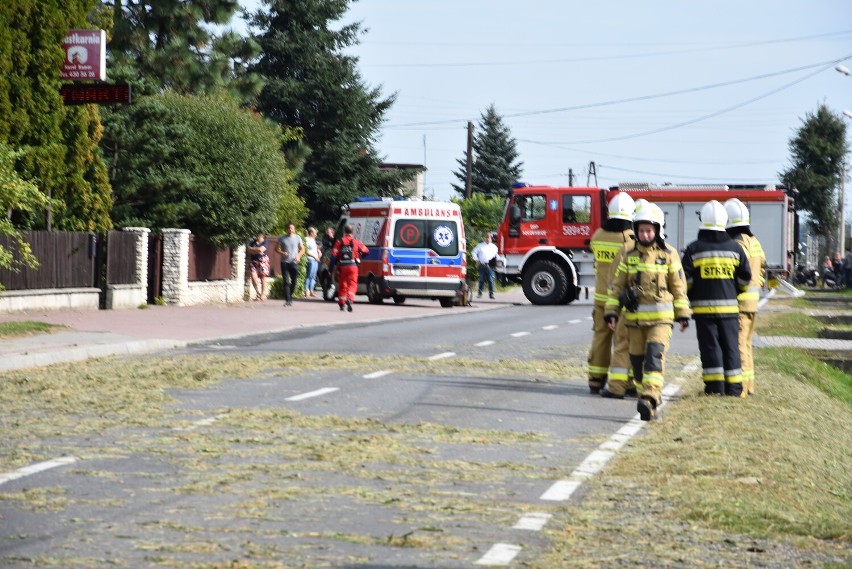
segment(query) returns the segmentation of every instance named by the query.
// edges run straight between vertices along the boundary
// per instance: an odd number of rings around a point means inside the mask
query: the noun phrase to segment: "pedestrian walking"
[[[492,235],[490,232],[485,235],[484,241],[479,243],[473,250],[471,254],[472,259],[476,262],[479,275],[478,284],[478,298],[482,297],[485,283],[487,280],[490,299],[494,299],[494,271],[498,249],[496,245],[492,242]]]
[[[332,253],[338,272],[338,302],[341,312],[345,308],[352,313],[358,281],[358,267],[361,256],[369,252],[368,248],[353,236],[353,225],[346,224],[344,231],[344,236],[335,243],[332,249]]]
[[[268,253],[268,244],[264,232],[259,232],[246,248],[247,252],[250,256],[250,269],[251,281],[256,294],[255,301],[263,301],[266,296],[266,279],[270,273],[270,263]]]
[[[752,347],[761,288],[765,285],[766,259],[761,244],[751,231],[749,210],[740,200],[733,198],[725,202],[725,207],[728,218],[726,229],[727,234],[739,244],[748,257],[749,266],[752,274],[748,288],[737,296],[739,309],[739,323],[738,344],[740,352],[743,387],[741,397],[754,393],[755,385],[755,373]]]
[[[292,306],[292,300],[297,284],[301,258],[305,251],[305,247],[301,237],[296,233],[296,229],[294,223],[288,223],[288,234],[278,238],[276,250],[281,256],[281,260],[280,264],[283,282],[283,290],[285,297],[285,306]]]
[[[740,244],[730,238],[725,230],[728,216],[724,206],[715,199],[704,204],[700,212],[700,226],[697,239],[686,247],[682,262],[687,281],[688,295],[692,306],[700,352],[705,393],[733,396],[742,396],[742,370],[739,346],[739,307],[738,294],[747,290],[752,278],[748,257]]]
[[[611,199],[608,206],[608,219],[591,236],[590,247],[594,256],[595,284],[594,303],[592,315],[593,325],[593,336],[587,359],[588,363],[587,371],[589,388],[592,393],[599,393],[606,382],[612,356],[614,332],[610,329],[604,318],[604,310],[608,296],[608,289],[613,261],[626,244],[635,242],[632,225],[635,202],[628,194],[621,192]],[[626,332],[623,319],[618,325],[622,332],[622,338],[626,341]],[[626,386],[629,363],[624,366],[624,383]],[[624,396],[624,388],[619,395]]]
[[[313,227],[309,227],[306,233],[305,246],[307,260],[305,282],[305,297],[311,297],[315,296],[314,289],[316,285],[316,280],[320,259],[320,250],[316,240],[317,234],[317,229]]]
[[[633,225],[636,242],[624,255],[615,270],[608,294],[604,316],[611,330],[615,331],[619,319],[623,316],[627,328],[629,357],[637,387],[641,384],[642,394],[637,400],[637,409],[643,421],[648,421],[656,414],[656,410],[662,402],[662,390],[664,383],[664,364],[675,320],[679,321],[681,332],[686,330],[691,312],[686,294],[686,281],[677,251],[665,242],[662,236],[665,219],[663,212],[656,204],[647,202],[635,210]]]

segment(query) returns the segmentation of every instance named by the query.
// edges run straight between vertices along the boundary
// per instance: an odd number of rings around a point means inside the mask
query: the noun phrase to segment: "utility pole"
[[[841,165],[841,178],[839,202],[839,209],[840,220],[838,234],[838,249],[841,255],[841,259],[845,254],[845,182],[847,173],[846,172],[846,161],[844,160]]]
[[[594,177],[596,187],[598,182],[596,170],[596,166],[594,161],[590,161],[589,168],[587,179],[587,187],[590,186],[590,182],[593,175]]]
[[[474,125],[470,120],[467,125],[467,147],[466,170],[465,193],[466,199],[471,198],[472,192],[472,177],[473,155],[473,133]]]
[[[573,169],[569,168],[569,174],[568,172],[569,180],[569,187],[573,187],[574,183],[574,178]]]

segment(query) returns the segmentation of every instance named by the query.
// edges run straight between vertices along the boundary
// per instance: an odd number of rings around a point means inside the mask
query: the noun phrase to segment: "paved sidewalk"
[[[496,295],[496,299],[475,299],[471,306],[442,308],[437,301],[409,299],[401,306],[388,301],[380,305],[371,305],[358,296],[352,313],[340,311],[335,303],[315,298],[294,300],[293,306],[283,307],[283,301],[272,300],[225,305],[182,306],[150,306],[144,309],[39,311],[0,314],[0,322],[23,321],[38,321],[65,327],[53,333],[13,338],[0,338],[0,372],[119,354],[147,353],[182,347],[188,344],[229,339],[255,334],[279,332],[300,328],[430,317],[456,313],[495,309],[519,303],[527,303],[520,286]]]
[[[848,351],[852,352],[852,340],[825,339],[813,338],[804,338],[784,336],[759,336],[755,335],[753,344],[754,348],[775,347],[793,347],[805,349],[816,349],[830,351]]]

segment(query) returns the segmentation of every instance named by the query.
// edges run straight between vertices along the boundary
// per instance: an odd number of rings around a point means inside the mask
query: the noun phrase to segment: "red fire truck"
[[[590,248],[590,238],[606,218],[608,201],[619,191],[624,191],[635,199],[643,198],[660,206],[666,216],[665,239],[680,252],[697,237],[700,209],[708,200],[717,200],[723,203],[729,198],[738,198],[749,207],[752,231],[761,242],[767,257],[767,280],[770,284],[791,267],[797,241],[798,222],[793,198],[784,186],[708,185],[685,185],[621,184],[610,189],[593,187],[559,187],[518,185],[509,194],[498,234],[497,276],[504,282],[520,282],[528,301],[538,305],[567,304],[594,289],[594,258]]]

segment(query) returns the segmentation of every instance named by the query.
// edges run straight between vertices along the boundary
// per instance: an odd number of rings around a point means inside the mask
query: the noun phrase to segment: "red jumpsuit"
[[[360,259],[360,255],[369,253],[369,249],[351,235],[346,235],[335,243],[332,250],[332,254],[336,261],[338,268],[338,303],[341,308],[347,303],[350,307],[354,300],[357,291],[358,275],[358,266]],[[340,255],[341,247],[351,244],[352,250],[352,260],[344,260],[340,259]]]

